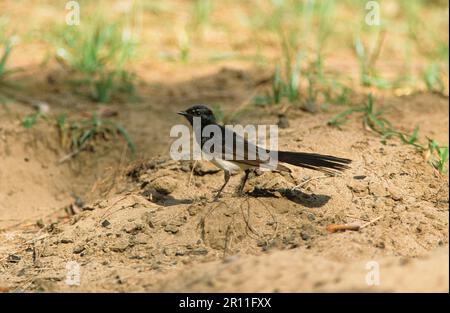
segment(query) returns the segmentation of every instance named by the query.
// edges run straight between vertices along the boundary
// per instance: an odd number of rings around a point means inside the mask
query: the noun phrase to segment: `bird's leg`
[[[247,180],[251,170],[246,168],[245,173],[237,190],[237,194],[239,195],[243,195],[243,190],[245,186],[245,184]]]
[[[225,170],[224,171],[224,183],[218,191],[214,199],[217,200],[219,197],[221,193],[227,184],[230,178],[230,176],[231,176],[229,171]]]

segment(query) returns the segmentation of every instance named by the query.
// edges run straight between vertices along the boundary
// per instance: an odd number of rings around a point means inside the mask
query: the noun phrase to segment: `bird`
[[[197,144],[199,144],[203,153],[210,156],[210,161],[224,171],[224,183],[218,190],[214,198],[218,199],[227,184],[232,174],[244,171],[244,175],[238,188],[238,194],[242,195],[244,187],[250,173],[257,168],[266,168],[272,171],[291,173],[291,169],[279,163],[285,163],[296,166],[314,170],[329,174],[334,174],[350,168],[349,164],[353,161],[349,159],[333,156],[314,153],[285,151],[274,151],[263,148],[268,153],[273,152],[277,153],[277,164],[274,166],[269,164],[268,159],[262,159],[258,153],[255,159],[248,157],[248,152],[250,148],[263,149],[242,137],[231,129],[218,124],[215,116],[212,110],[207,105],[195,105],[177,113],[187,119],[193,128],[196,124],[193,122],[195,117],[200,121],[199,132],[194,132],[202,137],[196,139]],[[220,128],[221,136],[222,149],[218,152],[211,151],[210,147],[206,147],[206,142],[211,139],[213,133],[208,136],[203,133],[204,128],[208,126],[214,126]],[[244,142],[244,151],[237,149],[235,144],[238,139]],[[230,145],[225,139],[227,135],[233,137],[233,141]],[[229,157],[231,152],[232,158]]]

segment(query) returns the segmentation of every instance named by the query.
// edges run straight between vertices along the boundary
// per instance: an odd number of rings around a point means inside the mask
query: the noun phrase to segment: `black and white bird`
[[[253,170],[259,168],[264,168],[276,171],[292,172],[289,168],[279,163],[285,163],[301,167],[315,170],[330,174],[342,171],[349,168],[350,159],[313,153],[282,151],[277,151],[277,164],[273,167],[267,158],[261,159],[257,153],[255,158],[249,158],[248,152],[253,148],[257,151],[262,148],[256,146],[229,128],[221,125],[217,124],[216,119],[211,109],[204,105],[196,105],[177,113],[184,116],[194,128],[194,118],[197,117],[200,121],[200,129],[194,131],[195,134],[199,134],[201,138],[196,138],[196,142],[200,144],[203,153],[209,155],[212,163],[224,170],[224,183],[218,191],[215,197],[217,199],[227,184],[231,175],[239,172],[243,170],[245,174],[238,189],[238,193],[242,193],[249,174]],[[221,148],[219,152],[210,150],[211,146],[206,147],[205,143],[212,138],[213,133],[207,136],[203,133],[204,128],[210,125],[215,125],[221,130]],[[243,141],[244,149],[236,149],[236,141]],[[230,143],[225,139],[230,136],[235,140]],[[272,152],[264,148],[267,153]]]

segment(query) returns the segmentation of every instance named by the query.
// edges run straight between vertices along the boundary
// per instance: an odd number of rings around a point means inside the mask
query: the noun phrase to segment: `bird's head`
[[[192,126],[194,116],[195,117],[197,117],[201,118],[201,121],[203,125],[212,124],[212,123],[216,123],[216,120],[214,114],[211,109],[204,105],[195,105],[191,107],[190,107],[184,111],[181,111],[177,113],[184,116],[188,119],[187,120],[191,123]]]

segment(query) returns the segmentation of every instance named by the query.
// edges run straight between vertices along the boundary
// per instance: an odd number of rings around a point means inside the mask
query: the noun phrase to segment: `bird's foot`
[[[220,198],[223,197],[223,193],[224,194],[222,189],[213,189],[213,193],[215,194],[213,198],[214,201],[216,201]]]

